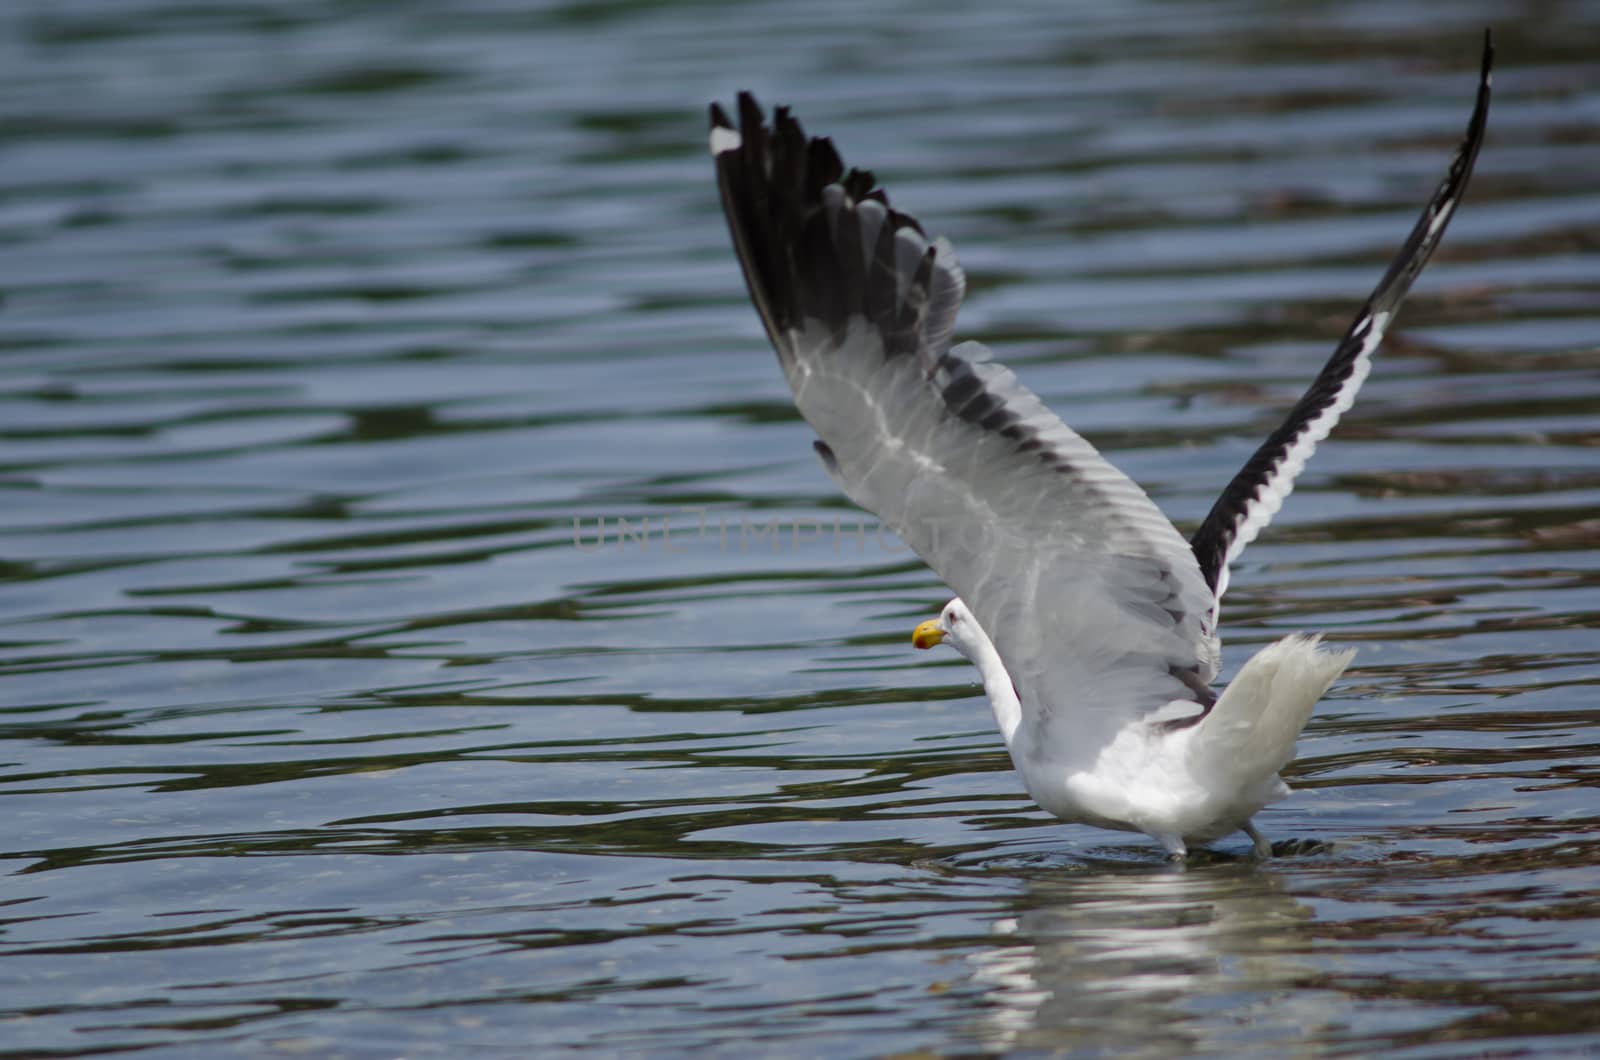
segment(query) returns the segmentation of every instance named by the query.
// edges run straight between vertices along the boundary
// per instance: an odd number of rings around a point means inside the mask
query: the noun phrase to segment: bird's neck
[[[997,725],[1009,749],[1021,720],[1021,707],[1014,683],[992,644],[984,643],[979,646],[972,660],[977,667]]]

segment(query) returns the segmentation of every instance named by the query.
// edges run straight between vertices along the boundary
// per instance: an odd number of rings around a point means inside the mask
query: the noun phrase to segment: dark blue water
[[[1557,1056],[1600,1048],[1600,65],[1600,12],[1585,4],[1031,5],[984,13],[956,5],[78,2],[0,8],[0,1054],[420,1056],[941,1054]],[[1361,651],[1302,739],[1292,799],[1257,818],[1271,837],[1322,840],[1331,851],[1256,865],[1241,839],[1175,870],[1147,839],[1055,823],[1025,798],[966,665],[910,651],[909,630],[947,598],[933,576],[827,482],[742,290],[704,149],[704,104],[746,87],[795,109],[959,249],[972,281],[960,333],[983,340],[1189,528],[1318,367],[1434,186],[1465,124],[1484,24],[1500,46],[1494,110],[1474,186],[1361,397],[1273,527],[1237,567],[1227,603],[1225,671],[1283,633],[1316,629]]]

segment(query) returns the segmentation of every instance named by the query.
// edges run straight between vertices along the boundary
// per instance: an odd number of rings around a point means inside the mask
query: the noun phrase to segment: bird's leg
[[[1273,856],[1271,843],[1255,829],[1252,822],[1247,820],[1243,826],[1243,831],[1252,839],[1256,856],[1262,859],[1267,859]]]

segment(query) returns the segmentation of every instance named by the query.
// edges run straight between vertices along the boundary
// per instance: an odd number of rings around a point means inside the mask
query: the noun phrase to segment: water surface
[[[365,3],[181,4],[135,2],[12,5],[0,13],[0,603],[0,1057],[152,1050],[162,1055],[957,1054],[1567,1055],[1600,1048],[1600,449],[1600,15],[1588,4],[1024,5],[999,15],[950,5]],[[947,597],[933,575],[838,495],[821,471],[740,284],[704,151],[704,104],[745,87],[796,110],[960,250],[972,283],[962,322],[1189,528],[1319,366],[1437,181],[1466,123],[1484,24],[1501,53],[1489,136],[1471,192],[1353,411],[1235,573],[1226,608],[1225,677],[1257,647],[1293,630],[1320,630],[1361,653],[1310,724],[1290,778],[1299,794],[1257,818],[1266,833],[1332,849],[1258,865],[1240,836],[1178,870],[1145,838],[1057,824],[1025,798],[967,666],[909,650],[909,630]]]

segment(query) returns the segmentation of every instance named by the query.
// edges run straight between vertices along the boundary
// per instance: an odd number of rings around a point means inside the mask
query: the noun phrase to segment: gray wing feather
[[[1175,700],[1190,700],[1216,673],[1217,644],[1206,624],[1212,596],[1190,546],[1140,488],[1065,425],[977,343],[948,348],[966,282],[948,242],[928,240],[915,220],[891,207],[869,172],[844,170],[829,140],[807,138],[783,107],[769,130],[753,98],[741,94],[739,130],[714,106],[712,141],[725,211],[748,285],[803,415],[819,436],[819,453],[848,496],[897,532],[968,605],[993,640],[1022,698],[1026,745],[1040,753],[1093,755],[1127,723]]]

